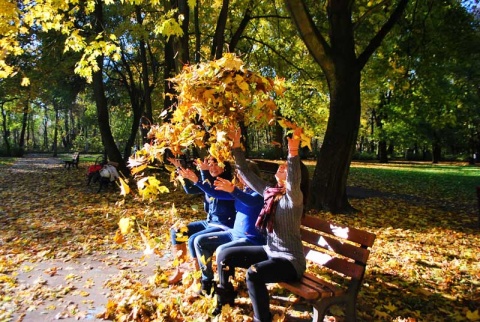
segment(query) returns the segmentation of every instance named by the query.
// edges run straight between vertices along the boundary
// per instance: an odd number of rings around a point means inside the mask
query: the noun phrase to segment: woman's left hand
[[[234,191],[235,186],[231,181],[224,179],[218,176],[214,182],[215,190],[220,190],[225,191],[230,193]]]
[[[186,169],[180,168],[178,173],[184,178],[185,178],[193,182],[193,183],[197,183],[199,181],[198,177],[195,173],[195,172],[190,169]]]
[[[292,137],[291,138],[287,138],[288,142],[288,146],[289,154],[290,156],[294,156],[298,155],[299,146],[300,146],[301,135],[303,131],[302,128],[298,127],[293,131]]]

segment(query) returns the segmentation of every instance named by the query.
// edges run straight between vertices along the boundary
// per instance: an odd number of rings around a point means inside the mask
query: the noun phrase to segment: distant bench
[[[369,257],[371,248],[377,235],[351,227],[340,226],[317,217],[305,216],[302,221],[301,232],[307,263],[311,270],[307,269],[300,281],[288,283],[279,283],[280,286],[305,299],[313,306],[314,316],[312,321],[323,321],[328,308],[333,305],[345,305],[345,321],[356,321],[356,306],[357,296],[362,285],[367,261]],[[319,277],[319,272],[324,276],[328,276],[328,280]]]
[[[277,172],[279,165],[278,163],[271,161],[267,161],[255,159],[256,160],[253,160],[258,166],[261,172],[265,173],[266,174],[274,174]]]
[[[71,160],[65,160],[64,163],[64,167],[69,169],[74,166],[75,167],[78,169],[79,160],[80,154],[81,153],[77,152],[73,154]]]

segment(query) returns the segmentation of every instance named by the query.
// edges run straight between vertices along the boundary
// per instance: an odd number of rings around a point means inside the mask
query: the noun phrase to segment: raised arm
[[[258,176],[252,171],[250,170],[240,143],[241,133],[240,129],[235,129],[231,128],[228,133],[228,135],[232,141],[232,153],[236,163],[236,168],[239,173],[242,177],[246,184],[259,194],[263,196],[263,193],[267,186],[267,182]]]
[[[261,195],[255,192],[252,194],[247,193],[241,190],[237,187],[230,181],[226,180],[222,178],[217,178],[214,183],[215,189],[229,193],[235,199],[239,201],[244,205],[248,207],[254,207],[259,206],[263,204],[263,198],[259,198]]]
[[[287,173],[286,188],[286,194],[294,200],[302,197],[301,192],[300,186],[301,182],[301,175],[300,158],[298,154],[300,143],[300,137],[302,132],[301,128],[295,129],[291,138],[287,137],[288,143]]]

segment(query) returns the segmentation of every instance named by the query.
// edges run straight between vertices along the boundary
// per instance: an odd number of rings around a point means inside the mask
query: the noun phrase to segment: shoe
[[[220,314],[224,305],[228,304],[233,307],[237,294],[236,290],[235,292],[233,286],[229,282],[226,286],[214,285],[214,291],[217,296],[217,305],[213,312],[212,311],[212,315],[216,315]]]
[[[211,295],[215,294],[215,292],[213,286],[213,282],[208,280],[202,280],[201,283],[201,288],[199,292],[199,295]]]
[[[182,280],[184,271],[178,267],[174,270],[176,271],[170,276],[168,280],[168,284],[171,285],[177,284]]]

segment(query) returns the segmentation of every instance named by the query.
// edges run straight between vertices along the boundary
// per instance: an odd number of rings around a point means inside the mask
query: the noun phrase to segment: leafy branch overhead
[[[175,85],[177,106],[172,106],[173,114],[170,124],[165,124],[159,127],[153,127],[150,133],[156,144],[167,144],[173,153],[177,155],[182,154],[182,149],[192,145],[202,148],[206,146],[211,154],[221,160],[229,158],[228,149],[225,149],[226,131],[229,126],[242,122],[247,126],[252,125],[260,127],[270,125],[275,122],[277,106],[275,100],[282,96],[285,89],[283,80],[278,78],[273,79],[265,77],[245,68],[243,61],[233,54],[225,54],[221,59],[195,65],[185,66],[182,72],[174,78],[168,79]]]
[[[170,122],[151,126],[149,133],[150,144],[146,144],[143,148],[130,158],[129,165],[133,174],[141,176],[148,165],[157,162],[163,165],[165,152],[168,148],[175,156],[182,155],[184,149],[193,146],[200,148],[207,148],[210,155],[222,162],[231,158],[228,138],[226,134],[229,127],[235,126],[239,123],[258,128],[269,126],[278,121],[280,126],[292,129],[297,127],[291,122],[276,117],[278,107],[276,102],[285,92],[284,80],[279,78],[268,78],[245,68],[244,62],[234,54],[228,53],[220,59],[194,65],[185,66],[182,72],[173,78],[169,79],[174,85],[177,94],[173,97],[177,104],[171,107],[172,118]],[[303,145],[309,146],[311,133],[306,132],[302,138]],[[169,111],[164,111],[163,117]]]

